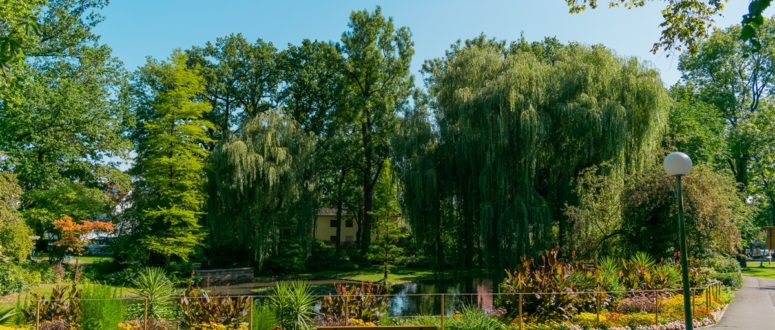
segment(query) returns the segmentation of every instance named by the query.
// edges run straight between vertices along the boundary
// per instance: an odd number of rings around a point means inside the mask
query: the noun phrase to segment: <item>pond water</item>
[[[393,285],[389,289],[388,316],[397,316],[439,315],[441,311],[441,294],[444,294],[444,310],[448,315],[467,306],[475,307],[488,311],[494,308],[494,297],[493,292],[497,290],[498,279],[462,277],[456,279],[434,280],[425,280]],[[210,287],[211,291],[228,295],[269,295],[275,282],[253,282],[220,287]],[[311,285],[315,295],[324,296],[334,293],[334,284],[343,282],[332,280],[313,280],[307,282]]]
[[[407,283],[393,286],[391,290],[393,295],[390,300],[388,307],[388,316],[440,315],[441,310],[441,294],[444,293],[444,313],[449,314],[466,306],[476,307],[488,311],[493,309],[493,299],[494,281],[489,279],[470,278],[456,281],[426,281],[414,283]]]

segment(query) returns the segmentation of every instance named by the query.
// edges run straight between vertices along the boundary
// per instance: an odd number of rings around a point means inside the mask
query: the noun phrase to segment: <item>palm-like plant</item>
[[[14,307],[9,309],[5,310],[0,310],[0,324],[9,324],[13,319],[16,314]]]
[[[148,302],[148,312],[149,316],[156,319],[160,318],[161,312],[170,309],[171,299],[175,292],[173,284],[166,275],[165,270],[158,268],[145,268],[140,272],[136,278],[131,281],[135,288],[133,292]]]
[[[315,314],[313,309],[315,304],[315,300],[308,285],[303,282],[281,282],[276,285],[274,292],[270,300],[270,304],[273,309],[282,329],[295,330],[304,330],[311,329],[311,324]]]

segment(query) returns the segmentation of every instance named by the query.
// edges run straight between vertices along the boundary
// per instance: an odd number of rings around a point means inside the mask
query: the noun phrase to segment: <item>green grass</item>
[[[747,264],[748,267],[742,270],[743,275],[748,276],[771,279],[775,279],[775,263],[770,263],[764,262],[763,264],[764,268],[760,267],[760,261],[748,261]]]
[[[382,267],[376,266],[371,266],[353,270],[327,270],[310,273],[300,274],[293,276],[298,279],[312,280],[321,279],[331,279],[357,281],[362,281],[375,282],[382,281],[384,277],[384,271]],[[427,268],[415,268],[396,266],[398,267],[391,267],[389,273],[387,282],[390,284],[398,284],[433,279],[434,275],[432,270]]]

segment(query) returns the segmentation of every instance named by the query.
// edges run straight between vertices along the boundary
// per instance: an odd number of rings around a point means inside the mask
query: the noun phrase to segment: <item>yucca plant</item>
[[[148,304],[148,313],[150,318],[159,319],[164,312],[168,311],[171,307],[171,299],[175,292],[173,284],[167,276],[164,270],[159,268],[145,268],[137,274],[137,275],[131,282],[134,287],[134,293],[142,299],[146,300]]]
[[[269,303],[270,307],[274,309],[275,315],[283,330],[304,330],[311,329],[312,321],[315,315],[314,308],[315,304],[315,300],[308,285],[303,282],[281,282],[275,286],[273,294],[270,298]]]
[[[0,324],[9,324],[13,321],[15,316],[16,316],[16,312],[14,308],[9,308],[11,309],[4,310],[0,310]]]

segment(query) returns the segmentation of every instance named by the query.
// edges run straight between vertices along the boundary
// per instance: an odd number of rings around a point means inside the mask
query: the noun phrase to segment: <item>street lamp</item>
[[[692,162],[689,156],[681,152],[672,152],[664,159],[663,166],[668,175],[676,177],[676,200],[678,207],[678,216],[680,257],[682,266],[682,274],[684,301],[685,321],[685,330],[693,330],[690,284],[689,282],[687,253],[685,231],[682,192],[682,177],[688,174],[691,170],[692,166]]]

